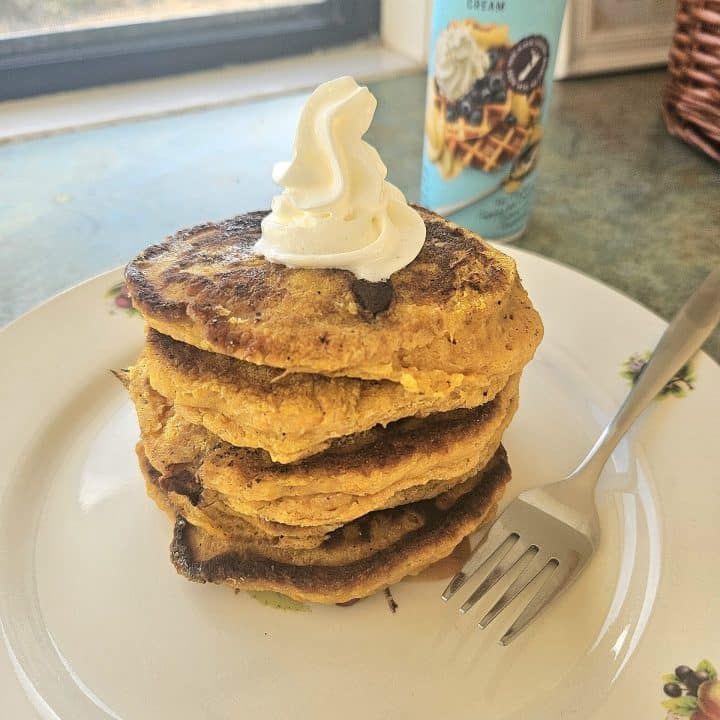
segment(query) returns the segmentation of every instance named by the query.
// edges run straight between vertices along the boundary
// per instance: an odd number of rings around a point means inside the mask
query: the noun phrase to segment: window
[[[301,53],[366,37],[377,32],[379,24],[379,0],[57,0],[3,0],[0,4],[0,100],[184,72]]]

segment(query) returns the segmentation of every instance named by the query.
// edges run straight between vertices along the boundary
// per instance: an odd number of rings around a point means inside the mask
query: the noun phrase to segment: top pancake
[[[271,263],[253,253],[265,212],[256,212],[178,232],[160,244],[148,248],[127,266],[126,279],[133,303],[154,329],[194,346],[258,364],[299,372],[401,382],[409,391],[444,394],[468,380],[489,385],[495,377],[516,374],[530,360],[542,336],[542,324],[519,281],[514,261],[476,236],[419,207],[428,233],[419,257],[384,283],[368,283],[343,270],[297,269]]]

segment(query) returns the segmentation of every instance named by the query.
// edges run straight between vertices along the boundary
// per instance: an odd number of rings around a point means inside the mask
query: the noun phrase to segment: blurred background
[[[202,3],[191,0],[56,0],[48,2],[29,0],[7,0],[0,27],[3,33],[28,32],[47,32],[96,27],[104,25],[204,15],[237,10],[249,10],[274,6],[307,4],[316,0],[296,0],[292,3],[285,0],[211,0]]]
[[[368,84],[380,103],[369,137],[388,166],[389,177],[413,201],[418,201],[432,0],[4,0],[0,5],[0,326],[58,291],[126,261],[140,249],[181,227],[268,206],[275,189],[270,177],[272,163],[289,156],[297,115],[310,89],[325,80],[347,73]],[[569,0],[561,35],[550,118],[542,150],[536,207],[519,245],[569,264],[623,291],[668,318],[712,266],[720,261],[720,178],[713,112],[720,116],[720,41],[720,3],[661,0]],[[673,99],[671,80],[704,98],[705,109]],[[708,348],[720,358],[718,334]]]
[[[105,71],[105,79],[146,77],[220,65],[236,60],[250,60],[292,54],[295,50],[342,44],[354,39],[381,35],[383,44],[419,61],[427,61],[432,0],[208,0],[202,3],[196,0],[5,0],[0,9],[0,36],[6,42],[2,52],[6,69],[12,71],[0,91],[3,98],[32,95],[49,88],[63,90],[104,81],[99,66],[78,68],[61,78],[54,78],[53,66],[60,64],[67,70],[73,58],[79,63],[111,56],[117,67]],[[570,0],[558,76],[659,64],[667,60],[675,13],[673,0]],[[43,79],[30,80],[32,66],[43,65]],[[146,56],[143,68],[139,67],[131,60],[141,49]],[[223,46],[202,56],[193,52],[195,47]],[[260,36],[266,42],[248,47],[240,46]],[[162,53],[175,55],[171,61],[159,62]],[[24,80],[22,85],[12,82],[15,76]],[[14,62],[6,62],[13,49]]]

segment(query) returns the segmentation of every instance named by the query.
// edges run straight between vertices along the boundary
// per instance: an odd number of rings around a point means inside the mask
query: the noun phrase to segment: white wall
[[[418,62],[427,63],[432,11],[432,0],[381,0],[381,37],[384,45]]]

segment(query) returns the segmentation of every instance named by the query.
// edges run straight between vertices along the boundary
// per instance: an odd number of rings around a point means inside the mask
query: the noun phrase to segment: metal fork
[[[520,494],[491,526],[486,538],[443,592],[442,597],[446,602],[477,572],[485,578],[460,608],[460,613],[466,613],[504,576],[514,570],[520,573],[500,598],[479,621],[480,628],[484,628],[533,582],[534,593],[499,642],[505,646],[524,630],[549,603],[575,580],[587,564],[599,541],[600,529],[594,491],[602,469],[620,440],[639,416],[673,376],[699,349],[720,320],[720,266],[700,285],[669,325],[625,401],[585,458],[565,479]]]

